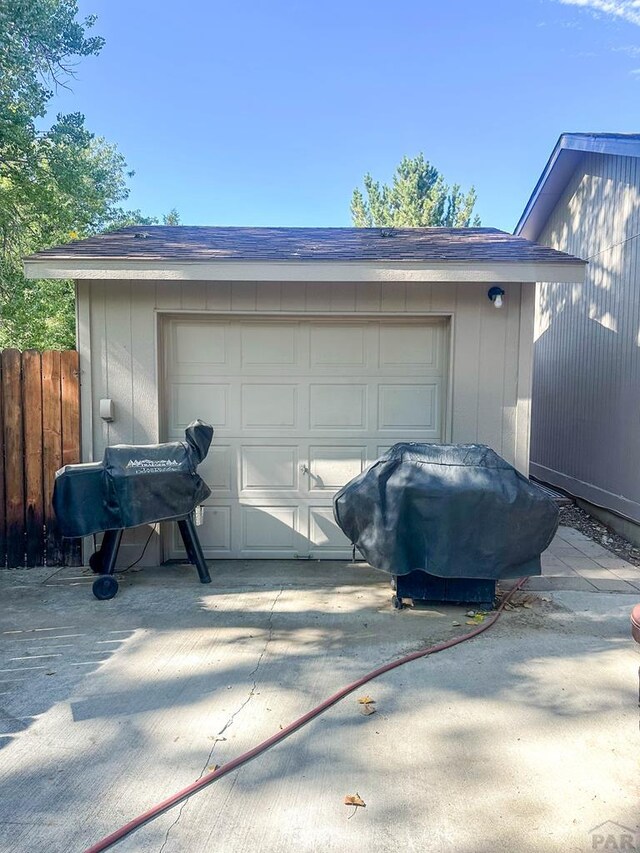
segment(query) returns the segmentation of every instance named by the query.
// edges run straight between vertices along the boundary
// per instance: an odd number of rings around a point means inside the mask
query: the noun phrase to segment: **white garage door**
[[[215,435],[210,455],[200,470],[212,490],[199,534],[207,557],[260,558],[347,558],[351,553],[349,544],[333,521],[332,498],[337,490],[397,441],[438,441],[442,440],[446,366],[446,323],[441,320],[412,320],[234,319],[182,318],[168,320],[165,330],[165,372],[166,432],[170,440],[183,438],[184,427],[196,416],[214,425]],[[166,556],[177,557],[183,553],[174,532]]]

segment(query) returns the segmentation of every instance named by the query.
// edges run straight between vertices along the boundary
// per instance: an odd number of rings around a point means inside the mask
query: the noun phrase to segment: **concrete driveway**
[[[391,672],[363,689],[375,699],[376,714],[363,717],[355,696],[347,699],[280,745],[149,824],[114,848],[120,851],[212,851],[433,851],[475,853],[633,849],[638,843],[637,755],[639,650],[629,638],[629,612],[640,596],[640,571],[619,564],[626,586],[603,591],[581,575],[574,549],[606,571],[589,553],[589,543],[563,531],[545,560],[549,576],[531,582],[535,589],[481,638]],[[201,587],[191,567],[161,567],[127,575],[115,600],[99,603],[91,594],[89,573],[77,569],[0,572],[2,591],[0,679],[0,849],[20,853],[79,851],[161,799],[278,730],[343,685],[387,660],[469,629],[460,607],[429,607],[392,611],[387,577],[366,567],[331,562],[212,563],[214,583]],[[359,793],[367,807],[345,807],[344,795]]]

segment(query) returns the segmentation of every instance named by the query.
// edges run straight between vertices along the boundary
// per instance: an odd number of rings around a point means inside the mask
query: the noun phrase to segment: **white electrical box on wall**
[[[110,422],[114,420],[114,404],[112,399],[108,398],[104,398],[99,400],[99,408],[100,418],[105,421]]]

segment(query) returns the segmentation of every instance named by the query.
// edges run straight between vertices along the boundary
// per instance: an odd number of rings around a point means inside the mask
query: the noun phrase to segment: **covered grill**
[[[119,585],[113,576],[119,547],[124,529],[160,521],[177,521],[189,560],[196,566],[202,584],[211,580],[199,541],[193,518],[194,509],[210,496],[210,489],[197,473],[197,467],[207,455],[213,436],[213,427],[197,419],[186,428],[184,442],[172,442],[155,445],[119,445],[106,448],[102,462],[65,466],[57,472],[53,497],[53,505],[62,535],[66,537],[82,537],[104,531],[101,547],[90,558],[91,568],[100,575],[93,584],[94,595],[102,599],[113,598]]]
[[[558,527],[558,509],[550,497],[492,450],[484,445],[448,445],[401,443],[395,445],[367,470],[352,480],[337,493],[334,500],[334,513],[337,524],[370,564],[393,575],[397,586],[396,606],[401,606],[403,597],[486,603],[493,600],[496,580],[541,574],[540,554],[548,547]]]

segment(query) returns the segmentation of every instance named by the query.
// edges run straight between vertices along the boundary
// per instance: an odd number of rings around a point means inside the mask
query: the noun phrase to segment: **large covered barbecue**
[[[394,575],[398,592],[393,603],[401,607],[403,597],[465,602],[474,601],[487,604],[494,599],[496,580],[541,574],[540,554],[549,546],[558,526],[558,509],[550,497],[491,449],[483,444],[449,445],[402,443],[395,445],[368,469],[348,483],[334,497],[334,513],[337,524],[371,565]]]
[[[195,565],[202,583],[207,583],[211,580],[199,541],[193,517],[194,510],[210,495],[210,489],[197,473],[197,467],[207,455],[213,436],[213,427],[197,419],[186,428],[184,442],[172,442],[153,445],[118,445],[106,448],[102,462],[68,465],[57,471],[53,497],[53,505],[62,535],[66,537],[81,537],[104,532],[100,549],[91,556],[90,565],[100,576],[94,581],[93,590],[97,598],[112,598],[119,588],[114,575],[117,556],[124,529],[162,521],[177,521],[189,560]]]

